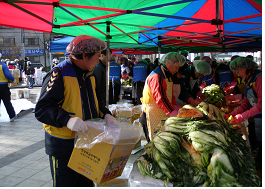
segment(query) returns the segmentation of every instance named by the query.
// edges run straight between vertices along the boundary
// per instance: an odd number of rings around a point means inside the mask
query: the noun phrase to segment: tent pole
[[[108,21],[106,22],[107,24],[107,29],[106,27],[107,33],[107,37],[106,35],[107,40],[107,44],[106,57],[107,58],[106,63],[106,106],[108,109],[109,103],[109,67],[110,51],[109,49],[110,45],[110,23],[112,23]]]
[[[159,34],[158,39],[158,50],[159,58],[160,60],[161,48],[161,40],[162,38]]]
[[[262,71],[262,48],[260,51],[260,68]]]
[[[52,68],[52,53],[51,52],[49,53],[50,57],[49,55],[50,65],[49,63],[50,67],[50,71]]]

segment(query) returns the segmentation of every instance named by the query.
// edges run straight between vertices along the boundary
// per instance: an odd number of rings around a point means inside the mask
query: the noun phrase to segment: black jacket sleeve
[[[51,125],[57,127],[61,127],[66,126],[68,121],[71,117],[69,115],[65,110],[61,108],[61,106],[64,100],[64,88],[63,79],[61,75],[60,70],[56,68],[47,73],[47,74],[44,79],[43,82],[42,88],[39,100],[36,105],[35,110],[35,116],[37,120],[46,124]]]
[[[187,102],[187,99],[193,96],[191,94],[190,95],[185,85],[184,80],[182,77],[180,84],[181,88],[180,96],[179,94],[179,99],[183,101],[183,102]]]
[[[97,83],[99,82],[96,82],[96,94],[98,102],[99,110],[103,113],[103,117],[101,118],[104,118],[105,114],[109,114],[112,115],[110,111],[106,108],[106,102],[105,104],[106,98],[107,97],[103,95],[103,91],[102,91],[101,87],[105,87],[106,86],[101,86]],[[96,80],[98,79],[96,78],[95,78]]]

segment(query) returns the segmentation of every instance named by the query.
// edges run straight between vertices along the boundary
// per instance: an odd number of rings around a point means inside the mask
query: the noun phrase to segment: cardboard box
[[[115,179],[99,184],[97,184],[97,187],[129,187],[128,183],[128,179],[115,178]]]
[[[135,149],[141,146],[141,138],[135,145],[134,149]]]
[[[132,115],[132,110],[129,108],[119,108],[121,109],[117,109],[117,117],[131,117]]]
[[[140,114],[136,113],[134,114],[135,118],[133,119],[138,120],[136,119],[140,118]]]
[[[131,153],[135,146],[135,143],[123,142],[129,140],[124,139],[118,141],[117,145],[105,143],[103,142],[95,144],[91,149],[83,148],[74,148],[72,154],[68,163],[68,167],[69,167],[79,173],[99,184],[110,180],[120,176],[128,160]],[[127,143],[126,146],[122,144]]]

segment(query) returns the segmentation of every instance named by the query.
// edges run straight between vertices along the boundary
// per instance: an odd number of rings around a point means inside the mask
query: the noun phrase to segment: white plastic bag
[[[134,126],[133,125],[122,122],[118,122],[114,125],[106,126],[106,121],[103,119],[94,119],[96,120],[89,121],[85,121],[89,127],[89,128],[90,129],[83,133],[78,133],[78,137],[76,139],[75,147],[78,148],[84,148],[91,149],[95,144],[103,142],[110,144],[118,145],[135,144],[139,141],[142,135],[143,131],[144,130],[140,127]]]

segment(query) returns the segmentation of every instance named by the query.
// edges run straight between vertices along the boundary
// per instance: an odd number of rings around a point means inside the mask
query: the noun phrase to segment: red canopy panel
[[[174,29],[176,30],[183,31],[185,32],[171,31],[165,34],[166,36],[170,36],[183,37],[189,38],[189,36],[196,35],[196,37],[202,37],[214,35],[216,34],[216,30],[217,26],[216,25],[212,25],[209,23],[200,23],[188,25],[185,25],[185,24],[194,23],[196,22],[192,21],[185,21],[187,22],[183,22],[184,26],[180,26]],[[214,0],[209,0],[190,18],[194,18],[207,20],[216,19],[216,1]],[[223,13],[222,11],[220,12],[221,16],[220,20],[221,19],[223,18]],[[222,7],[219,9],[222,10]]]
[[[15,3],[13,7],[12,5],[6,3],[0,2],[0,25],[10,27],[12,27],[37,31],[50,33],[52,31],[53,13],[53,6],[51,5],[39,5],[33,4]],[[50,1],[45,0],[49,3]],[[15,6],[19,6],[20,7],[15,7]]]

